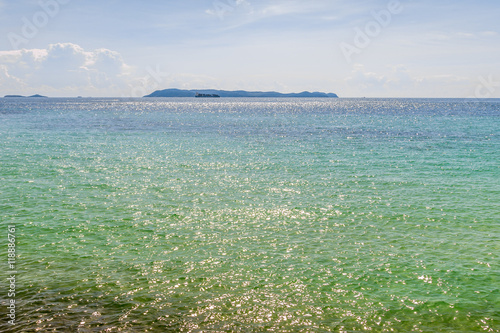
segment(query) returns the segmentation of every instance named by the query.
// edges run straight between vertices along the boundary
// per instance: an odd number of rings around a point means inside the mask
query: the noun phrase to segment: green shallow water
[[[1,293],[0,330],[20,332],[360,332],[500,332],[500,226],[500,100],[479,102],[462,100],[361,100],[231,99],[209,100],[175,99],[51,99],[36,101],[25,99],[0,100],[1,202],[2,248],[7,250],[7,225],[17,226],[17,326],[7,324],[6,292]],[[2,269],[2,290],[7,290],[7,268]]]

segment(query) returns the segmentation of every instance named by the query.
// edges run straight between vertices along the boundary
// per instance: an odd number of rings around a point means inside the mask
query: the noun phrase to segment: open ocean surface
[[[413,99],[4,99],[0,99],[1,293],[0,332],[457,332],[500,332],[500,100]],[[16,327],[7,323],[7,225],[16,225]]]

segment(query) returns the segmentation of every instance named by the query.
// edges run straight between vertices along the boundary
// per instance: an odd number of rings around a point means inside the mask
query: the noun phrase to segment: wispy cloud
[[[481,31],[480,34],[482,36],[491,37],[498,36],[498,32],[494,31]]]
[[[292,0],[288,1],[279,0],[271,1],[259,1],[239,0],[242,2],[235,1],[238,5],[227,11],[230,15],[226,16],[222,24],[218,28],[223,31],[227,31],[247,26],[255,29],[259,28],[258,23],[272,22],[278,30],[280,25],[278,20],[293,17],[295,21],[312,19],[311,14],[317,22],[318,18],[317,15],[324,15],[329,5],[323,1],[313,1],[309,2]],[[210,9],[205,12],[213,16],[218,15],[217,10]],[[328,21],[332,20],[333,16],[324,16],[324,19]]]

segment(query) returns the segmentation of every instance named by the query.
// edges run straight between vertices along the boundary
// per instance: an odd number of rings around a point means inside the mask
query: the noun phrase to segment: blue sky
[[[157,89],[176,88],[194,89],[211,88],[221,89],[272,90],[284,92],[316,91],[333,92],[346,97],[500,97],[500,2],[491,0],[478,1],[378,0],[353,1],[339,0],[311,0],[307,1],[283,0],[194,0],[190,1],[86,0],[0,0],[0,95],[41,93],[51,96],[141,96]]]

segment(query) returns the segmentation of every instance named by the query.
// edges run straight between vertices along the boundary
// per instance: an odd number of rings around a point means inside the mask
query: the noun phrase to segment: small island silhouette
[[[208,96],[215,97],[213,96],[222,97],[252,97],[279,98],[283,97],[302,98],[339,98],[336,94],[332,93],[312,92],[305,91],[300,93],[288,93],[286,94],[272,91],[270,92],[264,92],[256,91],[258,92],[240,90],[236,91],[230,91],[209,89],[197,90],[166,89],[164,90],[158,90],[143,97],[185,97]]]
[[[38,94],[37,94],[30,96],[14,95],[6,95],[3,97],[8,98],[47,98],[47,96],[43,96]]]

